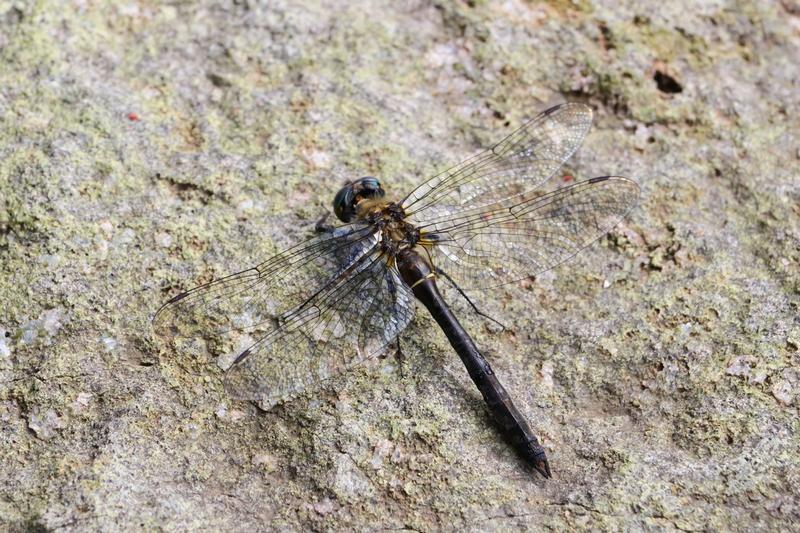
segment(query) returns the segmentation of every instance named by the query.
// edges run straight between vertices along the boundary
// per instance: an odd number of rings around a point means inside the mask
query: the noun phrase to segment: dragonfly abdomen
[[[465,366],[469,375],[481,393],[495,421],[504,435],[530,465],[545,477],[551,476],[545,452],[524,417],[519,411],[468,333],[463,328],[438,291],[433,270],[426,260],[413,249],[404,249],[397,255],[397,265],[403,280],[412,290],[416,298],[422,302],[442,329]]]

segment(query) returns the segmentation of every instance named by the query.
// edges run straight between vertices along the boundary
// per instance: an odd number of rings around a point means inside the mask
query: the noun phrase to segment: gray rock
[[[787,530],[800,521],[797,392],[800,337],[800,230],[798,12],[791,2],[493,2],[439,3],[310,2],[64,3],[0,1],[0,468],[0,523],[13,529],[126,530],[476,529]],[[235,347],[192,343],[179,350],[155,341],[147,321],[160,303],[180,289],[250,265],[308,236],[344,179],[375,174],[395,195],[489,145],[549,105],[565,100],[585,101],[596,109],[595,127],[563,172],[579,177],[621,173],[639,181],[642,203],[612,234],[568,264],[533,280],[481,295],[481,306],[512,328],[502,332],[457,309],[547,448],[555,478],[546,482],[527,469],[491,426],[481,400],[440,331],[421,310],[402,338],[403,361],[389,357],[355,369],[266,412],[226,397],[220,379]]]

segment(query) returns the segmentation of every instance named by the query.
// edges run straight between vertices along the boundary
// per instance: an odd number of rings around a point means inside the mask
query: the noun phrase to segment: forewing
[[[568,103],[547,110],[489,150],[429,180],[411,193],[402,203],[409,219],[422,233],[436,266],[442,269],[464,289],[484,289],[540,273],[564,261],[614,227],[638,200],[639,190],[634,181],[618,177],[598,178],[565,186],[550,179],[577,149],[591,126],[592,112],[588,105]]]
[[[376,353],[408,323],[411,311],[406,292],[395,290],[387,296],[377,294],[377,286],[388,284],[392,276],[385,262],[378,258],[379,233],[366,224],[352,224],[312,239],[274,256],[255,267],[197,287],[174,297],[158,310],[153,320],[155,332],[163,338],[180,341],[193,338],[202,338],[227,346],[247,346],[228,372],[229,389],[238,397],[275,402],[340,369],[343,361],[354,361]],[[300,339],[306,339],[306,351],[299,354]],[[380,298],[383,304],[390,298],[392,305],[377,306]],[[250,375],[246,380],[242,373],[248,367]],[[349,322],[344,325],[340,320],[346,316]],[[268,361],[274,365],[268,368],[262,361]],[[353,305],[344,310],[345,302]]]
[[[598,177],[551,190],[535,189],[511,196],[487,206],[468,207],[418,226],[427,241],[434,264],[442,269],[464,289],[484,289],[539,274],[565,261],[613,228],[639,200],[639,187],[635,182],[623,177]],[[542,175],[537,168],[540,162],[534,161],[529,171],[536,175]],[[526,172],[521,168],[516,170],[522,175]]]
[[[428,180],[409,194],[400,204],[413,221],[422,222],[442,215],[442,209],[455,208],[467,205],[474,207],[476,201],[488,204],[512,194],[519,194],[535,188],[548,179],[577,149],[591,126],[592,110],[586,104],[568,103],[551,108],[542,113],[490,149]],[[548,165],[539,165],[535,167],[536,172],[520,172],[534,161],[547,161]]]

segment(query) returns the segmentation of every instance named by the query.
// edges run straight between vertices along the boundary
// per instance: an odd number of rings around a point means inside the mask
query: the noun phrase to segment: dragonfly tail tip
[[[550,479],[552,476],[550,469],[549,464],[546,459],[538,461],[533,464],[534,469],[546,479]]]

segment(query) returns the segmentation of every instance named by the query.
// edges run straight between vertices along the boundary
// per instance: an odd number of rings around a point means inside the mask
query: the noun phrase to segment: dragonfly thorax
[[[405,212],[401,206],[395,202],[365,201],[359,207],[359,218],[374,227],[381,235],[381,241],[384,252],[394,255],[401,250],[414,247],[420,239],[420,232],[415,226],[407,221]]]

